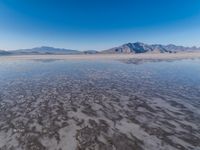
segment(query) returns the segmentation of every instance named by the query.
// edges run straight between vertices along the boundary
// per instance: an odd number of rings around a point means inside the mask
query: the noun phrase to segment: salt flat
[[[185,59],[200,58],[200,52],[181,52],[179,53],[150,53],[132,54],[91,54],[85,55],[87,54],[75,55],[20,55],[6,56],[2,56],[0,57],[0,61],[11,60],[28,60],[32,59],[36,60],[41,59],[54,59],[73,60],[97,60],[101,59],[108,60],[117,60],[136,59],[151,59],[155,60],[157,59],[166,60]]]
[[[0,57],[0,76],[0,149],[5,150],[115,150],[200,150],[200,76],[200,59],[184,59],[187,58],[197,58],[198,54],[170,54],[112,55],[85,55],[55,56],[51,55],[33,56],[18,56]],[[169,56],[174,61],[157,61],[161,59],[168,60]],[[145,62],[144,59],[151,62],[145,63],[134,63],[140,61]]]

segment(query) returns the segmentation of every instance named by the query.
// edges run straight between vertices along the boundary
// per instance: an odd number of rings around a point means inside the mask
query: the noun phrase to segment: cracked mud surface
[[[145,63],[140,65],[128,64],[116,61],[32,61],[0,62],[0,150],[200,150],[200,60],[182,60],[184,61],[163,62]]]

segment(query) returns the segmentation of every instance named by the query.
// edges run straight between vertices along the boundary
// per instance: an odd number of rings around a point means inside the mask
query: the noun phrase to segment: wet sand
[[[150,60],[172,60],[183,59],[187,59],[200,58],[200,52],[190,52],[186,53],[182,52],[183,53],[158,53],[160,54],[155,53],[135,54],[100,54],[84,55],[86,54],[78,55],[21,55],[5,56],[1,56],[0,59],[1,61],[20,60],[34,60],[45,59],[50,60],[48,59],[65,60],[124,60],[131,59]]]

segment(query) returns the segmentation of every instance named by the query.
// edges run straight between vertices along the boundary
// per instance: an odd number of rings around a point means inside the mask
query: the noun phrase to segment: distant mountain
[[[42,47],[38,47],[30,49],[24,49],[9,51],[13,54],[80,54],[83,53],[77,50],[66,49],[58,48],[43,46]]]
[[[0,55],[7,55],[12,54],[10,52],[2,50],[0,50]]]
[[[128,43],[121,46],[115,47],[107,50],[103,50],[102,53],[166,53],[164,52],[173,53],[187,51],[193,51],[200,50],[200,48],[195,47],[191,47],[177,46],[172,44],[168,45],[154,44],[152,44],[152,45],[139,42],[135,42],[137,43]]]
[[[99,54],[97,53],[104,54],[123,53],[172,53],[181,52],[188,51],[186,52],[195,51],[200,51],[200,48],[196,47],[190,47],[178,46],[171,44],[167,45],[155,44],[147,44],[139,42],[135,42],[137,43],[130,43],[124,44],[120,46],[116,47],[106,50],[101,51],[91,50],[81,51],[68,49],[60,48],[49,47],[47,46],[37,47],[29,49],[24,49],[8,51],[0,50],[0,55],[36,55],[55,54],[60,55],[79,54]]]

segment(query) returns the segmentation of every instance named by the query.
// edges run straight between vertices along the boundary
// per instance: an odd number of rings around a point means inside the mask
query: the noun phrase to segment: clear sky
[[[37,47],[38,46],[51,46],[83,50],[90,49],[95,49],[100,50],[123,44],[123,43],[140,41],[151,44],[155,43],[166,44],[170,43],[187,46],[191,46],[193,45],[200,46],[200,0],[0,0],[0,49],[8,50],[13,49]]]

